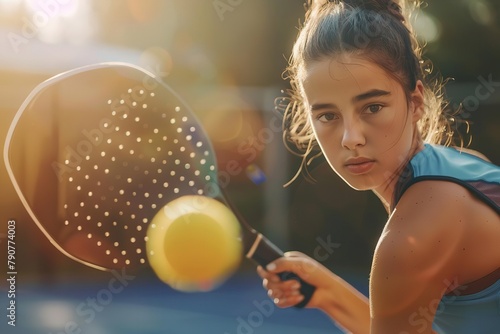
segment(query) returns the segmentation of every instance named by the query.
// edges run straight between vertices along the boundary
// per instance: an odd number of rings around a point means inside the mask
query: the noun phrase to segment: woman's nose
[[[366,138],[365,138],[361,124],[354,120],[348,122],[344,122],[344,128],[342,140],[342,146],[350,150],[353,150],[360,146],[366,145]]]

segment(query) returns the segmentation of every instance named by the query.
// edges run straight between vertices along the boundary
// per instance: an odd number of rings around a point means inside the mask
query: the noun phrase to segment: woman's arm
[[[368,306],[368,299],[346,282],[316,261],[300,253],[292,252],[274,262],[275,267],[266,271],[258,269],[260,275],[264,280],[263,284],[279,307],[290,307],[303,300],[294,281],[281,282],[275,273],[286,271],[295,272],[304,280],[317,287],[316,291],[307,307],[319,308],[326,313],[337,323],[348,331],[354,333],[385,334],[389,333],[408,334],[431,334],[434,316],[444,293],[460,282],[456,269],[460,266],[460,252],[464,238],[464,219],[467,215],[464,211],[467,207],[463,202],[467,191],[460,186],[449,182],[437,181],[422,181],[411,186],[404,194],[390,218],[381,236],[375,252],[370,279],[370,298]]]
[[[332,299],[325,303],[321,309],[341,327],[347,330],[349,333],[360,334],[370,333],[370,312],[368,299],[351,285],[339,277],[337,276],[335,287],[332,293]]]
[[[464,227],[466,214],[462,210],[465,190],[453,183],[437,181],[422,181],[410,187],[404,194],[390,218],[383,232],[376,249],[372,266],[370,285],[371,334],[410,333],[428,334],[433,333],[432,326],[435,314],[444,293],[461,279],[456,274],[460,264],[460,256],[464,239]]]
[[[374,256],[370,280],[370,298],[368,306],[368,299],[346,282],[316,261],[303,254],[294,252],[273,262],[274,266],[265,271],[259,267],[259,274],[264,280],[263,285],[279,307],[291,307],[303,299],[295,281],[281,282],[275,272],[292,271],[317,288],[307,307],[319,308],[330,316],[334,321],[347,330],[353,333],[385,334],[389,333],[408,334],[431,334],[434,316],[444,293],[453,289],[461,280],[456,271],[460,266],[460,256],[464,241],[465,221],[470,214],[466,213],[468,196],[467,191],[460,186],[453,183],[441,181],[422,181],[413,185],[406,191],[389,219],[379,240]]]

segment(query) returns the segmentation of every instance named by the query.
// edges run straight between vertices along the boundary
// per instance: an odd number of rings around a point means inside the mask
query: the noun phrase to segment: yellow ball
[[[203,196],[192,195],[178,198],[165,205],[155,216],[148,227],[146,248],[149,262],[154,271],[160,279],[175,289],[182,291],[209,291],[220,285],[237,269],[242,257],[242,245],[240,239],[240,226],[235,216],[230,209],[215,199]]]

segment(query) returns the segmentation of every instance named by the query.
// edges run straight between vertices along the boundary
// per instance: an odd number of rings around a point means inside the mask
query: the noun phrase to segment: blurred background
[[[386,218],[383,208],[370,192],[354,192],[341,182],[320,158],[311,167],[311,175],[320,182],[310,182],[301,176],[287,188],[282,187],[295,175],[300,161],[285,150],[279,129],[280,115],[274,110],[274,102],[288,87],[282,76],[304,12],[303,0],[0,0],[0,137],[3,141],[16,111],[33,88],[53,75],[84,65],[107,61],[121,61],[139,65],[159,75],[185,99],[200,118],[214,144],[220,171],[229,170],[228,163],[235,161],[247,171],[227,178],[227,190],[232,200],[251,224],[285,250],[300,250],[317,259],[366,293],[369,269],[374,247]],[[331,321],[315,310],[306,311],[265,309],[267,298],[251,262],[243,262],[238,273],[219,289],[208,294],[180,294],[161,284],[149,271],[136,276],[127,287],[89,321],[75,312],[80,304],[103,290],[113,276],[81,265],[60,254],[40,232],[20,203],[2,162],[0,166],[0,247],[6,255],[7,220],[16,219],[16,261],[20,329],[0,326],[2,333],[64,333],[74,329],[65,325],[74,321],[82,333],[253,333],[289,332],[330,333],[336,329]],[[500,112],[500,0],[439,0],[425,4],[415,23],[419,36],[427,45],[425,56],[433,61],[435,72],[450,80],[445,92],[454,107],[463,102],[463,112],[457,117],[471,124],[470,133],[465,135],[467,143],[472,136],[471,148],[481,151],[495,163],[500,164],[500,137],[498,125]],[[7,303],[5,280],[1,281],[2,310]],[[6,256],[1,255],[2,268],[6,268]]]

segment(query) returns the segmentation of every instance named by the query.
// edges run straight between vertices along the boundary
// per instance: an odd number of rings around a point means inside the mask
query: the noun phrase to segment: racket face
[[[177,94],[151,74],[137,67],[125,64],[109,63],[81,68],[61,74],[41,84],[30,94],[17,113],[8,132],[4,153],[4,157],[10,178],[24,206],[40,229],[59,250],[68,256],[87,265],[101,269],[129,267],[135,268],[147,265],[146,234],[148,225],[157,212],[168,202],[183,195],[203,195],[215,198],[221,197],[217,181],[216,159],[211,144],[195,116]]]

